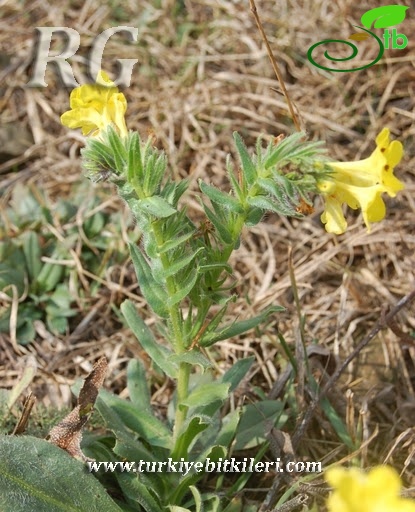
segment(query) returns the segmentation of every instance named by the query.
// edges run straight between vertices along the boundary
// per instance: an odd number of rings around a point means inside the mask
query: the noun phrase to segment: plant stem
[[[177,381],[177,404],[174,424],[173,435],[174,443],[176,441],[183,425],[187,417],[188,407],[180,404],[186,399],[188,395],[189,377],[190,377],[191,365],[187,363],[180,363],[178,376]]]
[[[187,417],[188,407],[180,404],[187,398],[188,394],[189,380],[191,369],[191,365],[187,363],[182,362],[179,366],[177,381],[177,404],[173,432],[175,442]],[[168,308],[172,337],[171,341],[174,352],[178,355],[183,354],[186,350],[183,335],[182,324],[183,326],[183,318],[181,313],[180,306],[177,304]],[[162,232],[157,222],[153,222],[152,227],[156,241],[159,247],[164,243]],[[176,284],[174,276],[166,277],[166,289],[170,297],[176,292]],[[169,269],[169,262],[166,255],[162,253],[160,256],[160,260],[164,269]]]

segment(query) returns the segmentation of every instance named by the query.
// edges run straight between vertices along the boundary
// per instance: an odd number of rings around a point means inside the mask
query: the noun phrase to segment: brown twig
[[[387,326],[398,312],[412,302],[415,298],[415,289],[407,295],[402,298],[398,302],[386,315],[382,315],[368,334],[364,337],[353,351],[336,370],[321,391],[318,396],[315,397],[308,407],[299,426],[297,428],[292,438],[292,443],[295,450],[297,448],[313,416],[315,411],[319,404],[321,399],[326,395],[329,390],[338,380],[343,372],[354,358],[360,353],[379,332],[381,330]]]
[[[290,99],[282,76],[268,40],[259,17],[256,5],[254,0],[250,0],[250,8],[252,12],[261,35],[264,41],[270,61],[282,90],[284,96],[287,102],[290,113],[297,131],[301,131],[301,129],[299,121],[293,105]]]
[[[310,498],[305,494],[299,494],[299,495],[280,506],[274,509],[272,512],[292,512],[297,509],[301,508],[303,510],[305,505],[307,505],[310,500]]]
[[[19,435],[24,433],[26,429],[32,409],[36,402],[36,398],[31,391],[27,397],[26,397],[20,419],[14,429],[12,435]]]

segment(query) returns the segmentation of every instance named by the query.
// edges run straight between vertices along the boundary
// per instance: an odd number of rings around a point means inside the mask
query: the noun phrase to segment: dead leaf
[[[68,452],[73,457],[84,461],[91,460],[86,457],[81,450],[80,445],[82,438],[82,429],[88,420],[93,408],[100,389],[104,381],[108,365],[107,361],[105,357],[101,357],[95,364],[91,372],[86,378],[79,394],[77,406],[57,425],[53,427],[46,438],[52,443]]]

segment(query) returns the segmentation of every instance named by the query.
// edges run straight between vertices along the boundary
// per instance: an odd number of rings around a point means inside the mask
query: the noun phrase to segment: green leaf
[[[68,322],[67,318],[58,316],[51,315],[49,311],[47,311],[46,322],[49,331],[55,334],[60,334],[65,332],[68,328]]]
[[[257,208],[251,208],[247,216],[245,223],[247,227],[251,227],[255,226],[260,222],[264,215],[264,213],[261,209]]]
[[[171,502],[180,503],[184,496],[188,491],[190,485],[192,485],[203,476],[203,473],[190,473],[181,479],[178,485],[174,491],[174,493],[171,497]],[[224,459],[227,454],[226,448],[222,446],[214,445],[209,447],[200,454],[197,460],[203,463],[205,463],[208,457],[212,461],[217,462],[220,458]]]
[[[177,366],[168,358],[173,354],[167,348],[157,343],[152,333],[143,320],[139,316],[133,303],[128,300],[126,300],[122,303],[120,308],[129,326],[146,352],[158,367],[159,366],[170,378],[175,379],[177,376]]]
[[[87,137],[86,146],[80,151],[83,158],[83,165],[86,170],[90,170],[91,174],[87,176],[93,179],[100,170],[106,169],[115,171],[115,166],[114,155],[113,153],[106,143],[91,137]]]
[[[36,360],[32,359],[28,359],[22,375],[14,386],[10,391],[7,402],[7,408],[11,409],[20,396],[32,382],[36,374],[37,367]],[[28,356],[31,358],[33,356]]]
[[[94,476],[86,471],[85,464],[71,457],[63,450],[44,440],[28,436],[0,436],[0,511],[25,512],[31,511],[42,512],[120,512],[121,510],[111,499],[104,488]]]
[[[39,313],[38,318],[34,314],[30,319],[25,319],[22,324],[17,330],[17,338],[20,345],[25,345],[35,340],[36,332],[33,325],[33,321],[42,317]]]
[[[209,263],[211,264],[201,265],[199,267],[199,272],[201,273],[205,273],[211,271],[222,271],[222,270],[226,272],[231,276],[233,271],[232,266],[226,263]]]
[[[212,186],[207,184],[200,180],[199,181],[199,186],[203,194],[205,194],[212,202],[217,204],[235,213],[239,214],[243,214],[244,210],[242,206],[239,201],[229,194],[227,194]]]
[[[277,400],[267,400],[253,404],[249,404],[243,407],[243,411],[241,417],[236,435],[234,450],[237,451],[256,447],[266,441],[266,435],[272,427],[276,427],[281,428],[287,419],[286,415],[282,416],[284,409],[284,403]]]
[[[141,183],[143,180],[143,169],[141,157],[141,142],[139,136],[137,132],[132,132],[134,133],[130,133],[128,147],[128,159],[127,178],[130,183],[133,183],[135,180]]]
[[[229,392],[233,392],[238,385],[241,381],[247,374],[256,357],[252,356],[239,360],[229,368],[222,377],[221,381],[224,382],[230,383],[230,387]]]
[[[264,179],[259,180],[259,184],[261,188],[273,194],[277,197],[281,197],[281,191],[279,194],[276,190],[276,188],[283,191],[291,200],[296,201],[297,199],[297,195],[296,190],[291,181],[284,176],[280,175],[278,171],[272,173],[272,178]]]
[[[300,141],[305,138],[306,134],[302,132],[297,132],[285,138],[277,144],[269,146],[267,153],[268,153],[264,161],[264,165],[265,169],[268,169],[279,163],[285,161],[291,157],[291,153],[300,145],[305,144]]]
[[[231,186],[236,198],[240,200],[243,198],[246,192],[246,184],[244,181],[241,186],[235,173],[234,168],[229,155],[228,156],[226,162],[227,173]]]
[[[246,181],[250,186],[254,184],[257,177],[257,173],[256,168],[251,158],[248,153],[247,149],[239,133],[235,132],[233,134],[236,147],[241,161],[243,174]]]
[[[127,369],[127,386],[130,398],[132,402],[137,408],[139,410],[151,410],[151,399],[147,383],[147,379],[144,366],[139,359],[131,359],[128,364]]]
[[[193,496],[195,503],[196,509],[195,507],[195,512],[203,512],[203,504],[202,497],[198,489],[194,486],[189,486],[189,489],[193,495]]]
[[[158,247],[158,252],[159,254],[163,254],[183,244],[188,240],[194,235],[194,231],[189,231],[189,232],[185,234],[170,240],[166,241],[165,243]]]
[[[137,201],[136,205],[140,210],[148,215],[151,215],[157,218],[166,218],[176,213],[176,211],[166,200],[159,196],[153,196]]]
[[[105,404],[118,414],[125,426],[137,433],[147,442],[154,446],[159,446],[165,448],[171,449],[172,439],[171,433],[167,427],[150,412],[139,410],[131,402],[112,394],[105,390],[101,390],[100,395]]]
[[[40,272],[42,266],[41,257],[41,251],[38,238],[36,234],[32,231],[23,234],[23,250],[25,257],[28,273],[31,281],[33,281]]]
[[[406,15],[406,11],[409,7],[401,5],[387,5],[379,7],[370,10],[366,12],[362,15],[361,20],[362,24],[367,28],[371,28],[373,22],[375,28],[385,28],[397,25],[405,19]]]
[[[172,307],[188,296],[191,291],[195,285],[197,281],[198,277],[198,270],[196,267],[190,274],[189,276],[183,283],[178,291],[168,298],[167,303],[167,307]]]
[[[178,437],[172,452],[171,453],[171,457],[175,460],[180,460],[180,457],[182,457],[186,460],[188,460],[188,452],[191,445],[194,439],[210,425],[210,422],[204,419],[199,416],[194,416],[189,420],[185,426],[184,430]]]
[[[95,408],[101,416],[107,428],[113,432],[116,438],[116,442],[113,451],[117,456],[134,461],[143,460],[151,462],[156,460],[155,456],[138,440],[136,438],[136,434],[133,435],[132,431],[128,429],[119,412],[113,409],[99,396],[98,397],[95,406]]]
[[[280,199],[279,200],[278,204],[274,201],[267,197],[263,196],[257,196],[253,197],[248,197],[247,201],[250,206],[261,209],[265,211],[270,211],[276,213],[280,215],[288,216],[292,216],[297,214],[294,207],[290,203],[287,198],[285,201]]]
[[[138,479],[136,475],[125,473],[120,473],[116,475],[118,481],[124,494],[129,497],[129,499],[137,502],[147,512],[163,512],[163,508],[156,500],[147,486]]]
[[[156,462],[157,458],[148,450],[146,448],[143,443],[138,440],[131,437],[127,437],[117,437],[115,444],[112,450],[115,455],[122,459],[132,461],[136,461],[143,460],[147,462]]]
[[[194,389],[182,403],[184,405],[191,407],[196,407],[203,406],[218,400],[222,401],[226,399],[229,393],[230,383],[224,383],[214,382],[201,385]]]
[[[13,188],[11,203],[13,210],[10,212],[12,221],[19,227],[23,226],[27,223],[33,224],[34,223],[38,223],[41,218],[42,220],[42,210],[41,206],[27,187],[20,183],[17,183]]]
[[[232,411],[225,416],[221,421],[221,427],[219,433],[217,434],[216,441],[219,444],[225,446],[230,447],[231,444],[236,434],[242,412],[243,411],[239,408]]]
[[[286,310],[284,307],[278,306],[271,306],[263,312],[255,317],[237,322],[236,321],[218,331],[211,333],[207,333],[200,342],[200,345],[205,346],[210,346],[215,343],[244,333],[256,327],[265,321],[267,317],[273,313]]]
[[[16,286],[18,295],[24,294],[25,287],[25,283],[26,273],[24,270],[24,263],[25,262],[21,261],[19,267],[16,267],[11,264],[7,263],[0,263],[0,290],[1,290],[10,297],[13,297],[13,291],[10,285]],[[15,251],[11,254],[14,257],[18,256]]]
[[[232,236],[226,225],[222,221],[213,211],[204,204],[203,206],[205,213],[208,218],[212,223],[216,229],[222,241],[227,245],[232,244],[233,240]]]
[[[321,407],[333,427],[339,438],[348,448],[352,452],[358,448],[356,441],[354,442],[352,437],[351,437],[346,425],[342,419],[338,414],[335,409],[327,398],[323,397],[321,400]]]
[[[258,185],[262,188],[261,192],[265,194],[269,193],[274,196],[273,200],[284,206],[291,203],[287,197],[285,190],[271,179],[258,179]]]
[[[141,291],[143,295],[154,312],[163,318],[168,316],[166,305],[168,296],[164,289],[155,281],[152,271],[149,265],[139,249],[135,244],[129,244],[130,254],[134,265]]]
[[[35,280],[37,286],[40,293],[48,292],[54,289],[57,285],[62,279],[65,271],[65,266],[59,264],[48,262],[44,263],[41,269]],[[52,259],[60,259],[60,254],[57,250],[52,254]]]
[[[117,174],[122,175],[124,172],[126,165],[126,158],[127,160],[126,150],[122,141],[120,137],[113,127],[109,126],[107,130],[107,134],[109,143],[112,150],[113,155]]]
[[[168,359],[178,365],[181,363],[187,363],[193,365],[193,366],[198,365],[204,370],[208,368],[212,367],[212,363],[198,350],[192,350],[184,353],[176,355],[176,354],[173,355]]]
[[[156,195],[158,193],[162,181],[166,172],[167,163],[166,156],[156,148],[150,146],[146,149],[144,169],[145,167],[144,176],[144,191],[147,197]]]
[[[191,263],[194,258],[201,252],[205,250],[201,247],[193,252],[178,259],[169,265],[169,267],[163,270],[158,273],[157,280],[165,280],[166,278],[176,274]]]

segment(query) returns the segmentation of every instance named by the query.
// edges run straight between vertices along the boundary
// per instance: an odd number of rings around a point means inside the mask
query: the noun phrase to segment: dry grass
[[[191,178],[190,206],[195,218],[202,218],[196,198],[198,177],[226,187],[225,156],[233,152],[231,132],[237,129],[251,146],[258,135],[272,136],[291,133],[294,128],[278,86],[246,0],[144,1],[107,2],[68,0],[55,4],[39,1],[17,3],[2,0],[0,27],[0,96],[1,124],[18,124],[20,130],[27,129],[34,143],[8,156],[0,165],[2,194],[0,208],[4,211],[17,183],[35,184],[54,199],[69,195],[81,177],[79,155],[82,137],[61,127],[59,117],[68,107],[68,91],[63,88],[50,68],[46,74],[47,88],[24,88],[31,74],[35,26],[68,26],[81,34],[81,48],[71,62],[77,79],[81,83],[88,46],[103,29],[121,24],[139,27],[139,45],[127,44],[121,36],[112,38],[104,55],[104,67],[109,70],[115,58],[138,58],[130,88],[126,89],[128,126],[144,135],[152,130],[168,157],[174,175]],[[288,250],[292,250],[293,264],[305,325],[306,344],[316,341],[325,354],[313,358],[317,369],[329,361],[342,361],[389,307],[414,288],[415,248],[415,18],[411,8],[401,28],[410,40],[405,50],[388,50],[377,65],[355,73],[330,73],[313,68],[306,60],[308,46],[327,37],[347,37],[363,12],[379,5],[373,0],[347,1],[258,0],[258,10],[303,126],[312,139],[324,139],[334,160],[356,160],[371,153],[376,135],[384,125],[405,145],[405,157],[396,172],[407,188],[394,199],[387,199],[388,215],[367,234],[359,215],[348,212],[349,230],[339,238],[326,233],[318,219],[323,206],[316,198],[315,213],[301,221],[270,216],[244,236],[242,247],[232,256],[240,295],[232,313],[246,317],[270,304],[283,304],[288,310],[277,318],[278,329],[292,346],[298,336],[298,320],[290,281]],[[386,461],[403,471],[406,484],[415,488],[415,349],[389,329],[384,329],[349,367],[330,396],[341,417],[346,418],[352,436],[360,421],[363,444],[374,436],[358,453],[365,467]],[[36,355],[38,372],[33,385],[45,403],[62,404],[69,400],[68,384],[91,367],[91,363],[104,353],[109,357],[111,373],[106,385],[125,395],[125,362],[132,356],[145,357],[129,332],[121,328],[108,304],[119,304],[127,295],[142,303],[131,269],[127,264],[106,274],[99,294],[89,298],[87,308],[79,301],[79,314],[68,335],[57,338],[37,324],[37,342],[17,351],[6,334],[1,337],[0,372],[2,386],[9,387],[19,378],[28,353]],[[280,376],[281,352],[273,323],[267,332],[220,345],[221,369],[241,357],[255,353],[257,362],[251,379],[268,393]],[[298,450],[298,458],[335,461],[348,452],[341,449],[332,459],[327,455],[341,445],[320,410]],[[414,303],[396,317],[398,327],[407,335],[415,330]],[[110,187],[103,188],[104,209],[123,208]],[[155,382],[153,401],[161,406],[170,396],[171,389]],[[93,279],[78,268],[85,294]],[[377,53],[368,47],[367,58]]]

